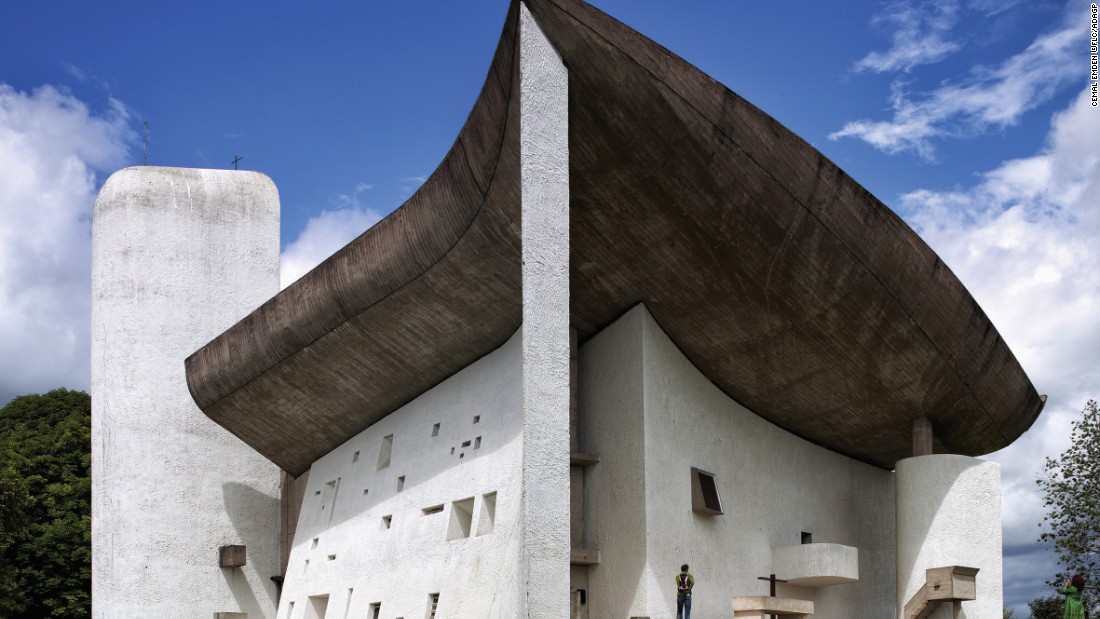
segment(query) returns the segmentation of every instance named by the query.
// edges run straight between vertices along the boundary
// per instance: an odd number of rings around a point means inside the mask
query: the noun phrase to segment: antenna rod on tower
[[[148,166],[148,137],[149,123],[148,119],[143,121],[144,127],[144,164],[142,165]]]

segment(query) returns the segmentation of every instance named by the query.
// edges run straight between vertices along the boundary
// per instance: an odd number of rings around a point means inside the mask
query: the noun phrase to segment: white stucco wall
[[[519,615],[523,457],[522,330],[502,346],[383,419],[317,461],[312,467],[288,568],[278,615],[280,619],[309,618],[310,597],[329,596],[325,619],[371,618],[371,604],[380,603],[382,619],[426,617],[430,593],[440,593],[437,617],[515,618]],[[455,502],[474,499],[469,535],[448,541]],[[393,436],[389,464],[379,468],[379,454],[386,436]],[[493,525],[489,532],[485,495],[496,492]],[[440,513],[424,514],[424,509],[442,505]],[[402,489],[398,490],[398,477],[404,477]],[[389,529],[382,521],[390,516]]]
[[[581,347],[578,366],[579,376],[578,393],[580,421],[579,439],[581,451],[598,455],[601,461],[584,469],[583,541],[585,547],[599,549],[601,564],[588,568],[588,603],[590,618],[648,616],[647,579],[643,577],[646,563],[647,512],[645,508],[645,461],[643,419],[642,341],[638,316],[633,313],[609,326]]]
[[[591,615],[595,617],[642,616],[665,619],[676,614],[673,579],[681,563],[689,563],[696,578],[693,617],[729,616],[732,596],[767,594],[767,584],[756,579],[772,572],[772,548],[800,543],[800,532],[811,532],[815,541],[858,547],[860,579],[858,583],[819,588],[778,585],[778,595],[814,600],[816,618],[886,617],[894,614],[894,480],[891,472],[867,465],[806,442],[753,414],[721,392],[683,356],[641,305],[584,344],[580,353],[582,448],[599,453],[601,460],[586,478],[586,524],[590,545],[600,550],[602,563],[589,569]],[[724,515],[704,517],[691,510],[690,469],[694,466],[714,474],[723,503]],[[630,400],[608,407],[605,403],[618,401],[624,391]],[[644,471],[638,471],[637,460],[644,460]]]
[[[925,569],[954,565],[980,568],[976,578],[977,599],[961,603],[963,617],[969,619],[996,619],[1002,616],[1002,546],[1000,466],[996,463],[958,455],[937,454],[904,459],[897,463],[897,602],[900,616],[904,605],[925,582]],[[950,618],[950,604],[945,604],[932,615],[933,619]]]
[[[278,573],[278,469],[202,414],[186,390],[183,359],[279,290],[279,201],[273,182],[254,172],[137,167],[121,170],[110,177],[99,194],[93,216],[92,394],[93,564],[93,617],[104,619],[127,617],[189,618],[210,616],[219,611],[243,611],[256,618],[274,616],[275,588],[269,577]],[[217,564],[220,545],[245,544],[248,563],[244,568],[223,569]]]
[[[570,372],[568,74],[560,57],[523,3],[519,8],[520,149],[523,328],[523,452],[522,601],[521,617],[557,619],[569,613],[569,524]]]

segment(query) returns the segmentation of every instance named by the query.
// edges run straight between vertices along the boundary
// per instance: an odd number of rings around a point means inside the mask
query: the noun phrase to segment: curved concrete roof
[[[979,456],[1009,445],[1033,423],[1043,402],[991,322],[956,277],[901,219],[805,142],[731,91],[637,32],[578,0],[527,0],[529,8],[570,71],[571,317],[583,340],[641,302],[684,353],[714,384],[759,415],[817,444],[885,468],[911,453],[911,420],[925,416],[934,422],[936,451]],[[186,360],[188,388],[205,413],[292,474],[301,474],[320,456],[502,343],[520,326],[517,5],[513,2],[483,90],[450,152],[424,186],[402,207]]]

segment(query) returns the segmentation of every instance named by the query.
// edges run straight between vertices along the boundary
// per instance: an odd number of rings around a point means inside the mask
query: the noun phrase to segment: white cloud
[[[71,95],[47,85],[27,94],[0,83],[0,404],[19,394],[63,386],[87,390],[89,381],[90,219],[99,177],[127,163],[132,145],[140,139],[128,126],[131,116],[122,103],[111,99],[107,110],[97,114]]]
[[[281,256],[281,282],[283,289],[311,270],[337,250],[341,248],[380,220],[380,215],[373,210],[355,206],[355,207],[323,211],[318,215],[309,219],[305,227],[296,239],[286,247]],[[355,195],[349,196],[339,196],[348,199],[353,199]]]
[[[954,192],[916,191],[903,196],[900,209],[928,243],[958,275],[990,317],[1039,390],[1050,396],[1045,410],[1033,428],[1011,446],[990,457],[1001,463],[1004,492],[1004,523],[1006,604],[1026,613],[1026,601],[1050,593],[1042,588],[1043,581],[1053,577],[1056,568],[1052,556],[1036,544],[1044,508],[1034,482],[1046,456],[1055,456],[1068,446],[1069,422],[1077,416],[1088,398],[1100,397],[1100,233],[1100,115],[1090,106],[1087,92],[1082,92],[1068,108],[1054,117],[1045,149],[1033,157],[1008,161],[984,175],[974,187]]]
[[[1023,51],[994,68],[977,68],[968,77],[914,98],[904,91],[904,84],[895,81],[891,98],[893,118],[887,121],[860,120],[847,123],[842,129],[831,134],[830,139],[857,137],[888,154],[912,150],[928,160],[935,154],[930,140],[939,137],[957,137],[969,135],[994,127],[1014,125],[1024,113],[1049,100],[1063,87],[1082,78],[1081,45],[1087,34],[1079,15],[1067,15],[1066,20],[1055,30],[1039,37]]]
[[[899,3],[894,5],[883,14],[877,16],[871,21],[874,26],[893,29],[892,47],[884,52],[871,52],[853,65],[856,71],[882,72],[899,70],[907,71],[919,65],[935,63],[959,49],[960,45],[947,39],[946,35],[958,21],[957,15],[959,8],[957,2],[946,0],[932,3]]]

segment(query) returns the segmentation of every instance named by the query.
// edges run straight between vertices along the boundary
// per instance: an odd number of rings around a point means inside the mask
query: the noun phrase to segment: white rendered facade
[[[517,333],[509,342],[329,453],[311,468],[282,595],[279,619],[306,617],[311,598],[329,597],[327,617],[370,617],[372,603],[381,605],[381,617],[422,617],[432,594],[440,594],[439,617],[515,617],[517,608],[522,446],[521,333]]]
[[[571,292],[569,73],[525,6],[519,5],[519,232],[522,326],[503,344],[435,385],[347,439],[366,422],[335,436],[343,443],[312,462],[297,519],[279,514],[278,469],[199,412],[186,391],[182,360],[278,291],[278,201],[269,179],[249,173],[143,168],[122,171],[106,183],[96,207],[93,325],[94,561],[95,617],[188,617],[308,619],[673,617],[676,603],[672,577],[685,562],[696,576],[695,617],[730,617],[733,598],[767,594],[762,575],[792,580],[778,586],[777,597],[813,602],[815,617],[901,617],[901,607],[922,585],[924,570],[950,564],[979,568],[979,602],[964,602],[963,617],[994,619],[1000,611],[1000,515],[996,465],[957,456],[931,455],[899,462],[896,474],[803,440],[740,405],[692,364],[641,303],[580,344],[570,342]],[[230,543],[248,547],[244,567],[218,567],[217,548]],[[702,471],[714,482],[721,509],[698,507]],[[355,381],[375,378],[337,354],[325,359]],[[262,409],[241,417],[273,434]],[[294,534],[284,574],[278,540]],[[219,374],[236,349],[208,364]],[[282,427],[308,427],[306,413]],[[272,577],[284,579],[279,604]]]
[[[93,616],[99,619],[150,617],[181,619],[239,610],[255,617],[274,616],[276,589],[269,577],[279,571],[278,525],[279,469],[206,417],[193,402],[185,383],[183,358],[278,291],[279,199],[273,182],[255,172],[136,167],[122,170],[109,177],[98,197],[93,218],[92,389],[92,480]],[[246,544],[248,564],[241,568],[219,568],[219,547]]]
[[[947,484],[941,491],[907,489],[905,497],[894,497],[897,475],[813,445],[760,418],[715,388],[682,354],[641,305],[579,347],[579,448],[600,461],[584,467],[579,489],[574,476],[574,505],[583,530],[572,532],[573,544],[599,553],[599,564],[573,567],[573,589],[584,588],[586,604],[575,617],[675,617],[674,575],[685,561],[696,577],[694,616],[729,616],[732,597],[767,594],[768,584],[756,579],[776,572],[781,579],[792,562],[785,557],[807,532],[828,557],[836,546],[859,556],[854,582],[816,586],[778,584],[777,596],[814,601],[814,617],[893,617],[897,598],[913,591],[894,589],[897,570],[918,571],[951,563],[979,567],[980,600],[962,604],[963,617],[991,617],[1000,607],[1000,561],[999,512],[987,506],[999,502],[995,464],[958,456],[926,456],[917,460],[940,469],[950,464],[981,475],[979,482],[957,484],[958,475],[922,477],[927,485]],[[522,489],[521,331],[502,346],[320,459],[311,471],[278,619],[310,619],[317,601],[327,597],[324,618],[371,617],[376,603],[383,618],[427,616],[435,594],[439,617],[522,617],[512,596],[522,568],[517,549]],[[705,516],[692,510],[691,468],[713,472],[725,513]],[[916,505],[939,492],[958,497],[926,510]],[[939,526],[899,515],[936,512]],[[843,573],[845,565],[817,565],[822,574]],[[964,506],[957,495],[984,488]],[[388,465],[378,468],[385,449],[391,449]],[[909,556],[916,549],[929,556]]]

